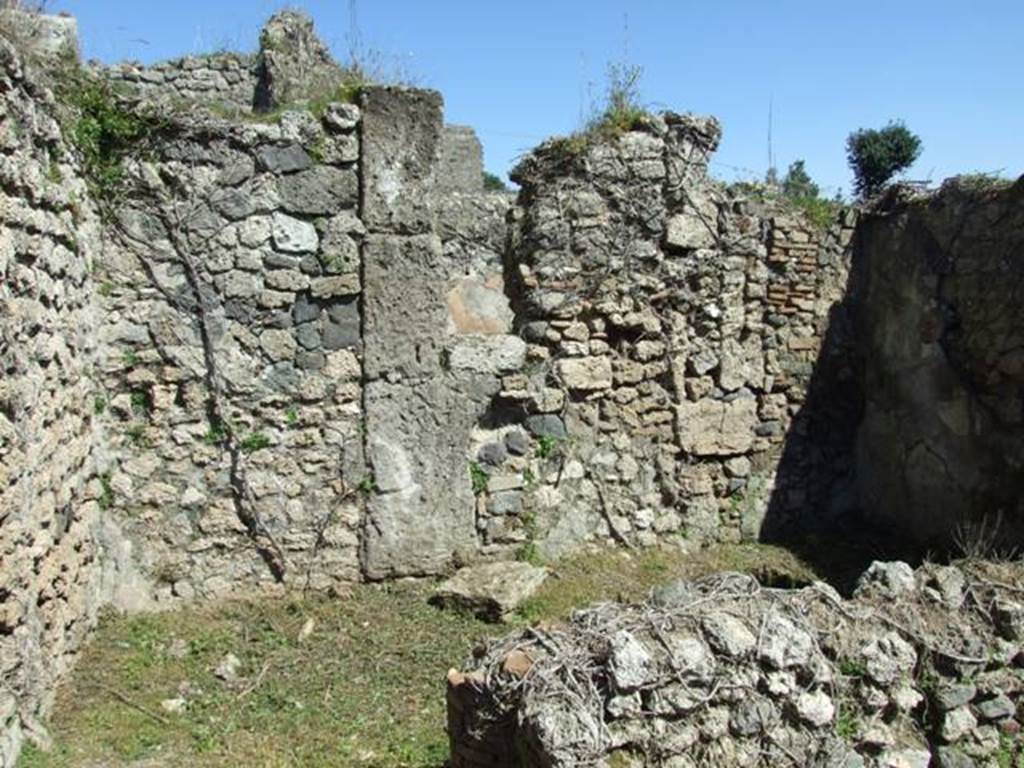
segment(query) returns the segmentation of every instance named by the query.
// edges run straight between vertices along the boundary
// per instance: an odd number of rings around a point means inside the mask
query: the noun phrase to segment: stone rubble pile
[[[1020,566],[923,566],[915,571],[903,562],[876,563],[862,576],[853,599],[844,600],[823,582],[795,591],[762,588],[752,577],[727,573],[692,582],[680,581],[655,590],[646,604],[634,605],[601,604],[575,613],[567,627],[531,628],[490,644],[463,672],[449,672],[448,705],[453,768],[520,766],[667,766],[783,765],[854,768],[860,766],[1003,766],[1024,756],[1020,732],[1024,709],[1024,573]]]

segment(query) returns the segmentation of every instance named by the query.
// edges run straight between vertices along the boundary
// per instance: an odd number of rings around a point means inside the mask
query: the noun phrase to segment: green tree
[[[782,191],[785,196],[793,199],[804,198],[817,198],[819,194],[819,187],[812,180],[805,168],[804,160],[800,159],[795,161],[790,165],[782,182]]]
[[[890,121],[883,129],[860,129],[850,134],[846,144],[848,161],[854,173],[856,191],[863,197],[868,197],[876,193],[897,173],[909,167],[919,157],[922,147],[920,138],[914,134],[900,121]]]
[[[485,171],[483,174],[483,187],[485,191],[507,191],[507,187],[503,181],[497,175]]]

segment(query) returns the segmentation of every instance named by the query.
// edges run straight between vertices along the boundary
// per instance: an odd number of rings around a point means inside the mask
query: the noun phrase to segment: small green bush
[[[230,433],[228,425],[217,422],[211,424],[203,438],[204,442],[210,445],[221,445],[227,442]]]
[[[608,65],[606,90],[603,103],[593,109],[593,115],[582,130],[567,136],[554,139],[546,145],[553,156],[572,158],[579,156],[595,143],[617,140],[623,134],[641,126],[651,118],[650,113],[642,104],[639,84],[643,71],[641,66],[624,62],[613,62]]]
[[[878,193],[895,174],[910,167],[919,157],[922,147],[920,138],[907,129],[901,121],[891,121],[883,129],[860,129],[850,134],[846,144],[848,161],[855,175],[855,188],[858,194],[866,198]]]
[[[842,204],[835,201],[819,197],[799,197],[790,199],[791,203],[802,212],[807,219],[821,229],[827,229],[836,219]]]
[[[106,510],[113,506],[114,500],[114,494],[111,483],[109,473],[99,475],[101,490],[97,502],[101,510]]]
[[[805,217],[821,229],[825,229],[833,223],[839,210],[839,203],[821,197],[819,187],[806,171],[804,160],[798,158],[789,167],[781,184],[782,196],[802,212]]]
[[[632,129],[649,117],[649,113],[641,104],[639,84],[643,71],[640,66],[623,62],[614,62],[608,65],[606,97],[604,109],[596,119],[591,121],[587,131],[606,139],[613,139]]]
[[[374,474],[370,473],[361,478],[361,479],[357,485],[357,489],[364,494],[368,494],[377,490]]]
[[[61,75],[56,88],[62,102],[72,108],[67,133],[80,154],[87,181],[94,196],[102,200],[111,199],[120,189],[124,179],[124,161],[129,155],[141,151],[168,124],[154,112],[140,108],[129,108],[118,99],[110,84],[76,67],[68,67]]]

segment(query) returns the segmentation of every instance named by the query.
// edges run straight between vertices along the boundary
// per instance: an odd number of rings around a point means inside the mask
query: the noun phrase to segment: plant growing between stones
[[[143,417],[148,416],[152,409],[148,394],[144,391],[140,390],[133,390],[130,394],[131,411],[137,416]]]
[[[605,95],[602,103],[592,108],[592,115],[583,129],[567,136],[554,139],[547,145],[554,156],[572,158],[582,155],[588,148],[596,143],[613,141],[650,120],[650,112],[642,105],[640,87],[643,70],[641,66],[625,62],[610,62],[607,67]]]
[[[597,118],[591,120],[586,130],[605,139],[615,139],[649,118],[649,112],[642,106],[639,85],[643,72],[642,66],[624,62],[611,62],[607,68],[607,81],[604,107]]]
[[[472,488],[474,495],[480,495],[486,492],[489,479],[488,473],[483,469],[479,463],[472,461],[469,465],[469,470]]]
[[[854,712],[846,707],[837,713],[835,729],[837,735],[847,741],[854,741],[857,737],[860,730],[860,720],[856,716]]]
[[[557,437],[549,435],[543,435],[538,438],[538,442],[536,450],[536,457],[542,459],[546,459],[556,455],[559,452],[562,440]]]
[[[70,113],[65,115],[67,135],[80,154],[83,168],[91,194],[99,201],[111,201],[124,192],[126,158],[144,153],[149,144],[165,130],[168,124],[153,111],[139,106],[129,107],[115,93],[110,84],[76,66],[70,66],[65,69],[55,88],[63,103],[70,107]],[[101,215],[109,214],[109,209],[100,205]]]
[[[251,453],[266,448],[271,445],[271,441],[269,437],[263,433],[259,432],[255,432],[247,435],[240,440],[239,446],[244,453]]]
[[[357,485],[358,491],[364,494],[368,494],[372,492],[376,492],[378,489],[374,476],[371,472],[362,477]]]
[[[125,435],[134,447],[139,448],[146,448],[150,446],[150,442],[145,433],[145,425],[140,423],[132,423],[125,429]]]
[[[112,507],[114,502],[114,493],[112,487],[109,473],[100,474],[98,478],[100,484],[101,492],[97,499],[97,502],[101,510],[106,510]]]

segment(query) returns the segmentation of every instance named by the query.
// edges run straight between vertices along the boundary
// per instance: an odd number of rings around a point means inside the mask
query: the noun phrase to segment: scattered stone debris
[[[547,578],[548,570],[523,562],[500,562],[464,568],[453,577],[439,586],[431,601],[442,606],[471,612],[487,621],[502,621],[536,591]]]
[[[241,665],[240,659],[232,653],[228,653],[223,658],[214,671],[216,677],[225,682],[235,682],[238,678],[238,672]]]
[[[811,766],[1015,766],[1024,753],[1019,734],[1024,703],[1024,655],[1013,628],[999,622],[999,609],[1024,593],[1024,567],[1014,564],[910,567],[903,563],[875,563],[863,576],[853,600],[844,600],[824,582],[794,591],[763,588],[751,576],[727,573],[663,588],[645,604],[601,604],[575,613],[569,625],[558,629],[530,628],[493,643],[465,674],[452,669],[447,682],[452,768],[532,766]],[[960,607],[934,587],[938,584],[959,584],[963,597]]]
[[[171,714],[181,714],[185,712],[187,708],[187,702],[184,698],[178,697],[163,700],[160,705],[161,709]]]

